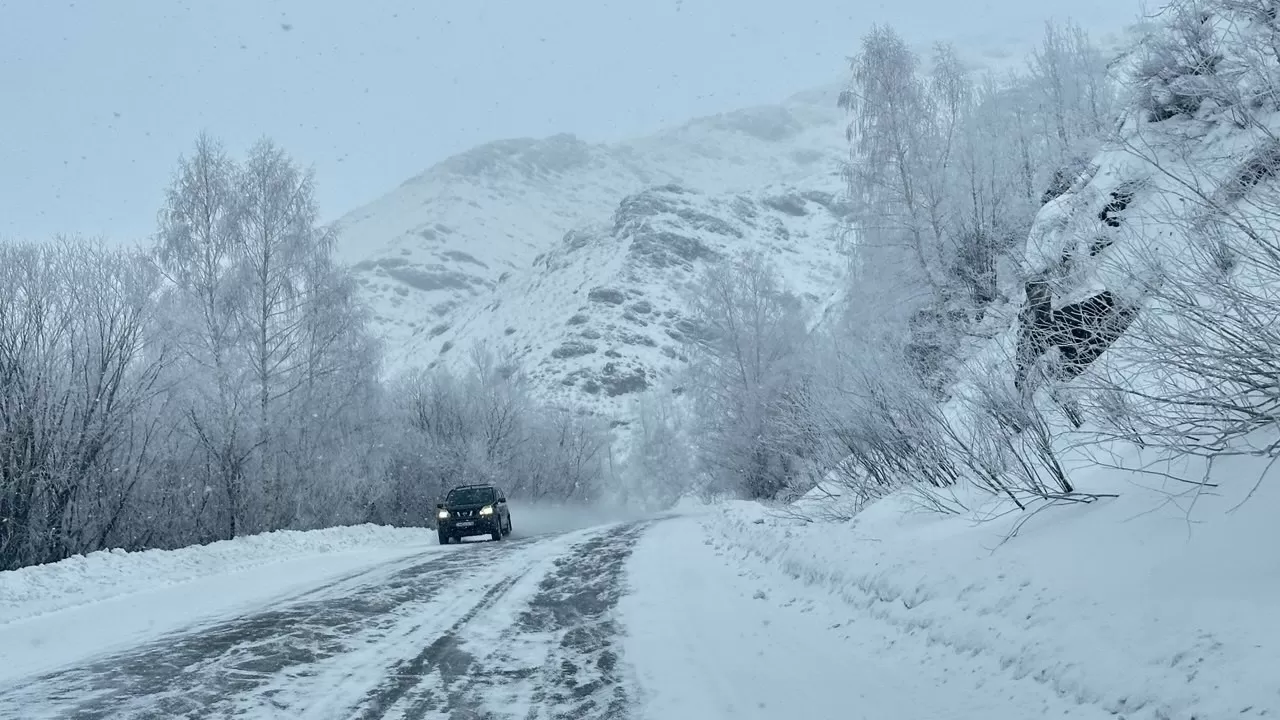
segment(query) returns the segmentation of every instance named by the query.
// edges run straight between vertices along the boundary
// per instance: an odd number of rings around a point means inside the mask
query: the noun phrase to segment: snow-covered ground
[[[976,670],[982,666],[962,660],[946,665],[911,644],[913,640],[864,616],[857,608],[839,601],[828,588],[800,583],[778,567],[717,536],[716,521],[685,518],[667,524],[638,545],[630,578],[637,592],[620,604],[630,630],[625,656],[637,669],[643,718],[883,718],[932,720],[936,718],[1025,718],[1062,714],[1068,705],[1039,692],[999,697],[1012,689],[1012,683],[975,684],[972,673],[954,674],[957,666]],[[1017,703],[1019,713],[994,716],[993,711],[1012,700]],[[780,540],[763,534],[756,541]]]
[[[277,565],[302,558],[321,556],[331,557],[345,552],[401,547],[415,549],[435,537],[421,528],[399,528],[371,525],[362,525],[311,531],[277,531],[172,550],[150,550],[135,552],[120,550],[100,551],[51,563],[0,573],[0,622],[5,624],[43,614],[135,593],[212,577]]]
[[[1280,590],[1280,528],[1274,519],[1280,507],[1280,473],[1273,472],[1253,490],[1268,464],[1253,457],[1217,461],[1210,479],[1222,486],[1201,489],[1156,473],[1200,480],[1204,469],[1191,463],[1156,464],[1132,450],[1113,459],[1121,469],[1096,466],[1076,473],[1083,490],[1121,494],[1092,504],[1048,508],[1030,518],[993,505],[963,517],[918,513],[910,493],[873,503],[853,521],[805,523],[750,502],[712,508],[657,527],[636,548],[629,578],[635,592],[619,605],[629,630],[625,657],[638,668],[647,717],[971,718],[1021,720],[1034,717],[1217,718],[1273,717],[1280,712],[1280,626],[1273,617]]]

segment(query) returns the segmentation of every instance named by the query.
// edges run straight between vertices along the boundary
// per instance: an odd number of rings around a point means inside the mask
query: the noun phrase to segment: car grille
[[[468,519],[473,518],[477,516],[477,511],[471,510],[463,510],[451,513],[455,518]]]

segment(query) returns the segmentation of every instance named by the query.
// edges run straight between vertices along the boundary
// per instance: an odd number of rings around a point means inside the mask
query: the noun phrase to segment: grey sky
[[[871,23],[891,23],[912,41],[951,40],[974,54],[1006,47],[1019,53],[1036,40],[1047,16],[1072,17],[1096,33],[1132,22],[1138,3],[1131,0],[997,0],[993,2],[801,0],[372,0],[353,2],[326,0],[78,0],[0,0],[0,238],[42,239],[58,232],[83,233],[126,243],[147,236],[176,158],[206,129],[239,153],[258,136],[269,135],[317,171],[322,214],[327,221],[382,194],[436,161],[487,140],[567,131],[595,141],[636,135],[703,114],[778,100],[793,92],[842,78],[845,58]]]

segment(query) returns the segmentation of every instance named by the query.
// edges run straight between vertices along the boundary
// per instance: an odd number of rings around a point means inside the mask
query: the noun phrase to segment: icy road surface
[[[624,564],[644,524],[632,524],[553,537],[454,545],[369,580],[357,575],[301,595],[272,609],[157,641],[132,650],[0,689],[0,718],[336,718],[623,717],[630,699],[618,673],[618,633],[611,615],[621,590]]]
[[[1134,702],[1117,714],[1092,685],[1070,685],[1071,673],[1055,665],[1033,666],[1003,659],[999,643],[1010,619],[995,611],[969,618],[963,596],[951,615],[923,616],[898,597],[862,598],[857,587],[828,583],[840,562],[866,554],[853,544],[833,545],[828,560],[806,569],[796,544],[788,558],[761,555],[765,548],[797,542],[796,529],[735,521],[729,509],[613,525],[559,534],[442,547],[429,545],[338,574],[278,600],[192,623],[107,653],[96,649],[49,667],[0,668],[0,719],[52,718],[374,718],[691,720],[804,718],[811,720],[1026,720],[1042,717],[1143,720],[1184,715],[1165,713],[1157,702]],[[0,625],[0,642],[16,657],[11,639],[36,636],[23,623],[46,628],[63,614],[94,613],[104,625],[136,596]],[[199,588],[235,595],[237,578],[266,583],[261,573],[201,579]],[[951,607],[941,595],[919,605],[922,609]],[[1239,718],[1265,717],[1265,706],[1250,706]],[[72,643],[84,624],[68,639],[45,634],[46,644]]]

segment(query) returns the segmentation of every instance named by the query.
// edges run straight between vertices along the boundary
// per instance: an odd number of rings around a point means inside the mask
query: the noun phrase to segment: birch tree
[[[734,260],[708,267],[701,277],[691,314],[698,331],[693,343],[697,356],[693,380],[700,418],[700,460],[727,489],[735,489],[750,497],[773,497],[790,482],[789,457],[778,449],[772,425],[778,409],[776,404],[787,383],[789,364],[803,345],[805,327],[799,301],[781,286],[774,267],[759,253],[744,253]]]
[[[182,157],[162,210],[156,252],[157,264],[169,281],[169,291],[176,296],[171,306],[175,312],[166,329],[174,338],[189,370],[208,380],[207,387],[192,382],[194,404],[187,408],[185,421],[203,456],[209,483],[223,494],[223,537],[233,538],[244,529],[248,505],[247,464],[256,446],[247,427],[246,367],[239,349],[243,347],[243,299],[231,274],[238,261],[240,234],[237,168],[220,143],[205,135],[198,138],[192,157]]]
[[[853,59],[851,84],[841,96],[840,105],[855,116],[847,131],[852,143],[848,177],[853,198],[861,199],[863,209],[858,218],[859,232],[864,242],[894,245],[905,244],[915,256],[919,280],[932,285],[943,285],[942,273],[936,265],[935,239],[931,233],[931,220],[937,207],[927,185],[930,159],[930,122],[935,109],[925,84],[918,74],[919,59],[892,28],[877,26],[863,38],[861,52]]]
[[[237,203],[237,282],[247,301],[238,304],[253,385],[258,471],[268,513],[276,514],[276,523],[286,521],[286,483],[296,479],[282,463],[290,453],[275,434],[275,427],[284,423],[290,402],[305,404],[300,391],[316,388],[307,374],[308,351],[316,350],[308,336],[309,304],[324,304],[322,294],[327,288],[321,271],[331,253],[331,240],[317,227],[312,174],[299,170],[283,150],[267,139],[254,145],[236,179]]]

